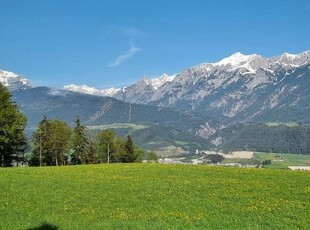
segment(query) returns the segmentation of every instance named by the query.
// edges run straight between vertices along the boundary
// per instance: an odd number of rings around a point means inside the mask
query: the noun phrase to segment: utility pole
[[[131,119],[131,111],[132,107],[131,109],[131,104],[130,102],[129,109],[129,116],[128,120],[130,123]]]
[[[110,156],[109,143],[110,142],[106,141],[107,145],[108,157],[108,163],[110,163]]]

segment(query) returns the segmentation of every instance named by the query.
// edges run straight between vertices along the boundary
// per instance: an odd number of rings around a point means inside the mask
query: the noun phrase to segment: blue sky
[[[143,76],[155,77],[163,73],[174,74],[186,68],[205,62],[215,62],[238,51],[247,54],[257,53],[267,57],[278,55],[284,52],[297,53],[310,49],[310,2],[306,0],[262,0],[258,1],[238,0],[233,1],[181,0],[134,0],[128,1],[110,0],[0,0],[0,69],[7,70],[26,76],[34,86],[44,85],[52,87],[61,87],[67,84],[85,84],[99,88],[118,87],[132,83]]]

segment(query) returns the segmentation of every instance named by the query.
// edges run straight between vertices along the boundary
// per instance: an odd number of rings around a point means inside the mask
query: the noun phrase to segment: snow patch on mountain
[[[125,87],[122,89],[111,87],[113,88],[102,89],[100,90],[93,87],[88,86],[84,84],[82,85],[77,85],[71,84],[64,86],[65,91],[66,90],[82,93],[101,96],[108,96],[113,97],[118,94],[121,93],[125,93],[131,88],[129,87]],[[153,78],[153,79],[145,77],[139,80],[136,84],[150,85],[151,86],[156,90],[166,83],[169,82],[173,81],[176,76],[176,74],[170,76],[164,73],[164,74],[157,78]]]
[[[64,89],[67,90],[75,92],[82,92],[86,94],[97,95],[98,95],[100,91],[98,89],[91,87],[88,86],[84,84],[82,85],[77,85],[72,84],[64,86]]]
[[[67,90],[71,91],[76,92],[93,95],[102,96],[113,96],[118,92],[122,90],[117,88],[112,88],[99,90],[93,87],[90,87],[84,84],[82,85],[77,85],[72,84],[64,86],[64,89]]]
[[[176,76],[176,74],[170,76],[165,73],[164,74],[157,78],[155,78],[151,79],[151,83],[154,89],[156,90],[163,85],[168,82],[169,82],[173,81]]]
[[[215,66],[225,66],[229,65],[234,69],[243,67],[248,68],[253,72],[253,69],[251,65],[251,61],[258,57],[261,57],[255,54],[249,55],[245,55],[239,52],[237,52],[232,55],[228,57],[223,59],[220,61],[216,63],[210,63],[213,64]]]
[[[1,83],[11,91],[30,88],[32,87],[29,81],[25,78],[12,72],[1,70],[0,71],[0,83]]]

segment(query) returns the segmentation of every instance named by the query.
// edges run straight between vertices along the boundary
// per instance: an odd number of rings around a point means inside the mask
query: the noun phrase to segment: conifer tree
[[[127,138],[125,145],[125,155],[122,156],[121,160],[122,162],[127,163],[133,162],[135,161],[137,157],[136,157],[134,149],[134,145],[132,139],[130,135],[128,135]]]
[[[97,163],[97,159],[98,161],[96,151],[96,146],[94,141],[91,141],[88,146],[86,160],[86,164],[92,164]]]
[[[27,146],[27,142],[24,134],[24,130],[26,125],[26,119],[24,115],[20,112],[18,106],[11,100],[11,95],[7,89],[0,83],[0,166],[12,166],[13,161],[17,162],[21,160],[21,154],[26,150]]]
[[[75,121],[75,125],[76,123],[73,133],[73,152],[71,156],[71,162],[74,164],[85,164],[87,160],[87,154],[89,143],[89,142],[86,136],[86,127],[81,125],[79,117],[77,117]]]

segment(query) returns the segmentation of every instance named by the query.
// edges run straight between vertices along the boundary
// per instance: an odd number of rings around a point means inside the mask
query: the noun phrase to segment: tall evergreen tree
[[[92,164],[97,163],[97,159],[98,161],[96,151],[96,146],[94,141],[91,141],[88,146],[87,154],[86,159],[86,164]]]
[[[125,155],[122,156],[121,161],[127,163],[134,162],[136,160],[137,156],[135,154],[134,145],[132,139],[130,135],[128,135],[127,138],[125,145]]]
[[[20,112],[18,107],[11,99],[11,95],[7,89],[0,83],[0,166],[12,166],[13,161],[18,162],[22,153],[26,150],[27,146],[27,142],[24,134],[24,130],[26,125],[26,119],[24,115]]]
[[[73,152],[71,156],[71,162],[74,164],[81,164],[81,163],[85,164],[87,160],[87,154],[88,150],[89,142],[86,136],[86,127],[81,125],[79,117],[77,117],[75,121],[75,125],[76,123],[73,133]]]

